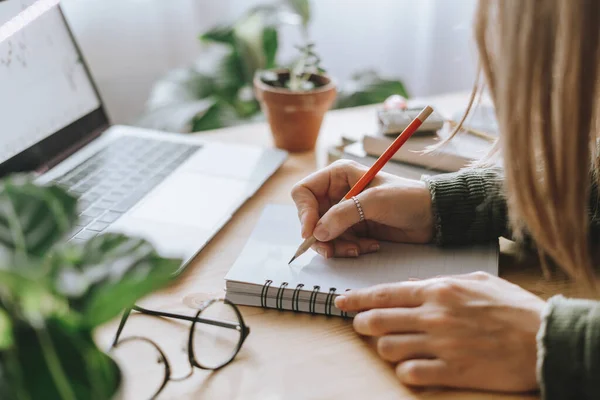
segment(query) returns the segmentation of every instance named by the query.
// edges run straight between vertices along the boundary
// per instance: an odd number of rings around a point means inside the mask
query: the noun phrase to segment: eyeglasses
[[[246,325],[238,308],[232,303],[225,299],[212,299],[203,304],[194,316],[183,315],[150,310],[137,306],[132,307],[124,312],[111,347],[109,351],[117,361],[121,361],[120,365],[127,365],[127,361],[135,360],[136,364],[146,369],[144,384],[141,389],[144,393],[136,393],[136,398],[148,398],[152,399],[158,396],[166,386],[169,381],[181,381],[190,377],[196,368],[207,370],[217,370],[229,364],[236,357],[251,329]],[[141,336],[120,337],[132,310],[147,315],[187,321],[191,321],[187,344],[187,356],[191,369],[185,377],[172,378],[172,370],[164,351],[151,339]],[[127,371],[134,375],[141,371]]]

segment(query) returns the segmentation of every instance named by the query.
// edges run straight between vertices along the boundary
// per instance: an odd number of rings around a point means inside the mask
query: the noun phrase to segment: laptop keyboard
[[[131,208],[202,146],[192,144],[168,142],[138,137],[122,137],[115,140],[99,152],[53,182],[79,197],[79,220],[76,227],[69,235],[69,239],[76,241],[83,241],[91,239],[103,231]]]

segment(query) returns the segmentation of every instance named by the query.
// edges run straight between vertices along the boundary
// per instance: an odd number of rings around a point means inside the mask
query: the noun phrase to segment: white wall
[[[311,36],[323,58],[323,65],[338,81],[342,81],[359,69],[375,67],[385,75],[401,77],[412,95],[425,95],[469,88],[473,83],[475,62],[470,27],[475,0],[312,0],[313,13]],[[62,4],[95,78],[113,121],[121,123],[134,120],[142,110],[153,82],[170,69],[190,63],[201,53],[197,34],[216,24],[238,16],[254,4],[264,3],[264,0],[63,0]],[[294,52],[293,45],[299,43],[299,35],[295,27],[286,27],[282,32],[280,55],[283,60]]]

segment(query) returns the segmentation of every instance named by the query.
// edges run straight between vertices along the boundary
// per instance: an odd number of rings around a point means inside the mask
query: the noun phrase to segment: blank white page
[[[412,245],[383,242],[379,251],[352,259],[342,258],[325,259],[317,253],[310,250],[289,265],[287,263],[302,241],[300,234],[300,225],[295,207],[286,205],[269,205],[264,210],[252,234],[238,258],[224,279],[228,281],[228,288],[239,287],[237,283],[263,285],[266,280],[273,280],[273,286],[278,286],[283,282],[288,282],[290,289],[301,283],[308,287],[319,286],[325,291],[331,287],[337,288],[338,292],[387,282],[402,281],[412,278],[426,278],[442,275],[460,274],[476,271],[485,271],[497,276],[498,270],[498,243],[484,246],[455,248],[444,248],[433,245]]]

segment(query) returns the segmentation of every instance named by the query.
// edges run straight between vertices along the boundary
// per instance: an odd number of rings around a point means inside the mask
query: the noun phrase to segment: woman
[[[600,2],[595,0],[495,1],[481,1],[476,14],[475,33],[483,74],[495,106],[501,131],[500,148],[504,163],[503,171],[479,167],[413,181],[381,173],[358,198],[367,221],[360,224],[356,204],[351,200],[336,204],[365,171],[365,167],[349,162],[336,163],[300,181],[291,192],[299,213],[304,238],[314,233],[318,241],[313,248],[325,257],[353,257],[378,250],[379,240],[447,245],[466,245],[495,240],[500,236],[533,243],[545,260],[551,260],[581,284],[598,293],[593,260],[595,215],[598,199],[596,191],[597,141],[600,124]],[[500,278],[481,273],[397,283],[353,291],[336,299],[336,306],[347,311],[359,311],[353,322],[357,333],[378,337],[378,352],[383,359],[395,363],[400,381],[419,386],[448,386],[504,391],[526,391],[540,389],[544,399],[600,399],[600,302],[554,297],[546,301]]]

